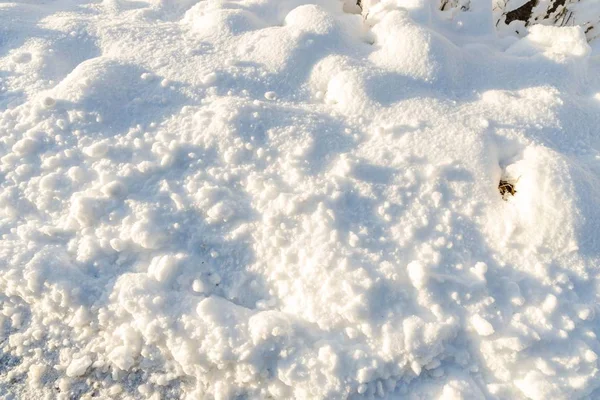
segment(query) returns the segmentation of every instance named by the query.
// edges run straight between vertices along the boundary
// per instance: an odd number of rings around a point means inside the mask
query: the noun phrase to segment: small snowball
[[[148,395],[151,391],[151,387],[147,384],[143,384],[138,387],[138,392],[144,395]]]
[[[427,273],[424,266],[420,262],[416,261],[412,261],[412,262],[408,264],[407,269],[409,277],[414,287],[418,289],[422,289],[426,285],[428,278]]]
[[[277,97],[276,93],[272,91],[268,91],[270,92],[266,92],[264,96],[267,100],[275,100]]]
[[[108,394],[111,396],[116,396],[120,394],[123,390],[122,386],[119,384],[115,384],[108,389]]]
[[[197,279],[195,279],[192,284],[192,290],[197,293],[203,293],[205,292],[205,288],[204,284],[201,280]]]
[[[477,262],[475,266],[474,265],[474,269],[478,274],[483,275],[487,272],[488,268],[486,264],[482,262]]]
[[[107,154],[109,147],[107,142],[101,141],[103,142],[97,142],[83,149],[84,154],[90,157],[95,158],[99,158],[103,157]]]
[[[486,264],[482,262],[477,262],[473,268],[471,268],[471,272],[478,277],[479,280],[484,281],[486,280],[485,275],[488,269]]]
[[[99,218],[99,213],[96,206],[97,202],[94,198],[86,197],[77,197],[72,201],[72,205],[70,209],[70,216],[82,227],[90,226]]]
[[[510,299],[511,303],[516,306],[523,306],[525,303],[525,299],[521,296],[515,296]]]
[[[207,86],[211,85],[216,82],[217,78],[217,75],[213,72],[210,73],[206,75],[201,79],[201,83],[205,86]]]
[[[585,320],[589,320],[591,317],[592,313],[590,308],[588,307],[581,307],[577,314],[580,319]]]
[[[530,371],[520,380],[515,380],[515,384],[528,399],[548,399],[552,398],[554,393],[552,385],[545,376],[543,376],[539,371]]]
[[[485,319],[479,315],[475,313],[470,320],[471,324],[476,331],[480,336],[487,336],[492,335],[495,331],[492,325]]]
[[[58,386],[61,392],[68,392],[70,389],[71,385],[71,381],[69,378],[65,377],[58,381]]]
[[[590,363],[593,363],[597,361],[598,357],[598,355],[593,351],[588,349],[588,350],[585,351],[584,356],[585,360]]]
[[[162,247],[167,239],[166,233],[160,229],[160,227],[155,225],[150,221],[138,221],[132,226],[131,238],[134,242],[147,249],[158,249]]]
[[[84,375],[88,368],[92,363],[92,359],[86,355],[86,356],[72,360],[68,367],[66,371],[67,376],[72,377],[78,377]]]
[[[42,378],[46,370],[46,366],[42,364],[35,364],[31,366],[30,366],[28,374],[32,386],[37,387],[39,386],[41,382],[41,378]]]
[[[372,378],[373,372],[370,368],[362,368],[358,371],[357,378],[358,382],[365,383],[369,382]]]
[[[410,365],[411,369],[414,373],[414,374],[418,376],[421,372],[422,370],[422,366],[416,361],[412,361]]]
[[[56,189],[59,184],[60,180],[60,176],[57,174],[51,173],[41,178],[39,182],[39,186],[42,191],[48,192]]]
[[[549,294],[544,301],[542,305],[542,308],[545,313],[550,313],[554,311],[557,306],[558,302],[558,301],[555,295]]]
[[[101,191],[105,196],[113,198],[120,198],[124,197],[127,193],[127,187],[122,183],[118,181],[114,181],[108,183],[102,187]]]
[[[234,214],[234,210],[230,206],[224,202],[219,202],[208,210],[207,214],[209,218],[209,222],[212,223],[219,221],[226,220]]]
[[[120,369],[126,371],[132,367],[134,363],[134,357],[133,350],[125,345],[117,347],[111,351],[108,355],[109,360],[116,366]]]
[[[359,243],[360,239],[359,238],[355,233],[351,232],[350,233],[348,238],[348,242],[351,247],[356,247]]]
[[[86,177],[86,173],[84,169],[78,166],[74,166],[76,167],[71,167],[67,172],[67,176],[74,182],[79,182],[83,181]]]
[[[31,53],[25,52],[17,54],[16,54],[11,57],[12,61],[19,64],[29,63],[32,59],[32,57]]]
[[[30,138],[23,138],[13,145],[12,151],[20,155],[25,155],[30,154],[34,152],[38,149],[40,145],[38,141]]]
[[[164,255],[162,256],[154,257],[151,262],[149,267],[148,274],[158,281],[161,282],[167,282],[171,280],[177,272],[180,264],[180,260],[184,257],[181,255]]]

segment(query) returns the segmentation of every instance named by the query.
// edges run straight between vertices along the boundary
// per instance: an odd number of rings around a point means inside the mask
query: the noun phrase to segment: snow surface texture
[[[600,59],[581,27],[531,26],[526,37],[498,36],[491,2],[470,0],[468,11],[439,13],[438,2],[419,0],[365,2],[363,10],[336,0],[103,0],[35,0],[0,4],[0,392],[1,398],[46,398],[331,399],[384,397],[391,399],[571,399],[600,397],[598,300],[600,296]],[[516,194],[503,201],[497,189],[500,178],[516,181]]]

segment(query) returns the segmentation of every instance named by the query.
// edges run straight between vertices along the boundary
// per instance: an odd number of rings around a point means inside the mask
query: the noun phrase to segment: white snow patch
[[[84,375],[87,370],[92,363],[91,357],[87,356],[81,356],[83,357],[73,359],[66,370],[66,375],[69,377],[78,377]]]
[[[488,336],[492,335],[495,331],[491,323],[484,318],[477,314],[474,314],[470,320],[471,324],[477,333],[481,336]]]

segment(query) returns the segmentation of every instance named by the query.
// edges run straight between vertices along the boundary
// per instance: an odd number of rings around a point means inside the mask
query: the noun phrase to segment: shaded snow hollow
[[[532,26],[523,40],[495,33],[491,3],[472,0],[468,12],[440,13],[426,0],[369,2],[368,14],[337,0],[103,0],[51,0],[0,4],[0,390],[1,398],[302,399],[571,399],[600,397],[598,322],[600,236],[600,59],[579,27]],[[498,191],[500,178],[516,181],[516,194],[504,202]]]

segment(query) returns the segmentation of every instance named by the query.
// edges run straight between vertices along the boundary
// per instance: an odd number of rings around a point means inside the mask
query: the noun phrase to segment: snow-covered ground
[[[487,0],[456,1],[450,11],[438,12],[435,0],[367,1],[360,7],[337,0],[20,0],[0,3],[0,393],[2,399],[138,399],[351,399],[381,397],[392,399],[600,399],[600,306],[600,39],[587,42],[583,27],[528,26],[517,35],[497,24],[498,10]],[[588,20],[599,20],[598,0],[584,0]],[[501,179],[513,182],[517,193],[502,198],[497,187]]]

